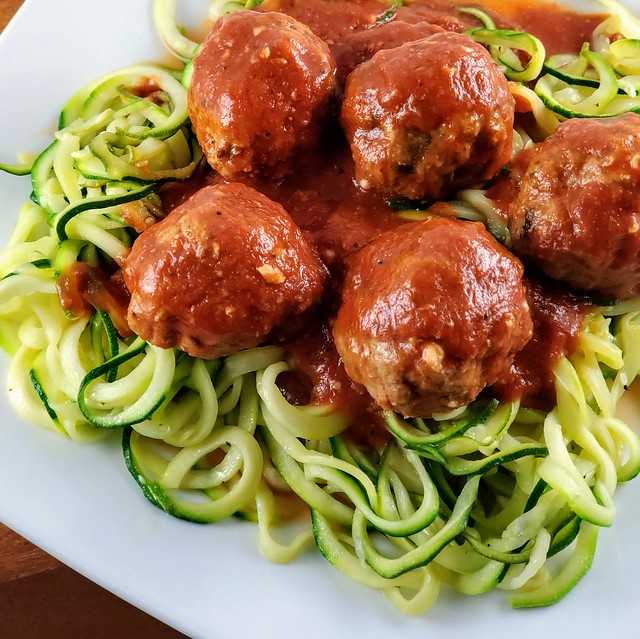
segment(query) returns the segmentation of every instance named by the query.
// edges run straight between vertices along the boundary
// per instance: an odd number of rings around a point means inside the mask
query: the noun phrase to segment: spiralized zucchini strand
[[[548,108],[563,118],[582,117],[607,117],[629,111],[640,112],[640,97],[637,92],[640,84],[637,74],[640,67],[640,45],[637,40],[621,39],[598,47],[597,51],[592,51],[588,43],[584,44],[579,55],[566,54],[553,56],[546,61],[544,67],[547,73],[538,80],[534,90]]]
[[[198,52],[200,44],[185,36],[183,27],[176,22],[176,0],[154,0],[154,6],[153,17],[156,28],[166,48],[173,54],[184,62],[190,61]],[[249,9],[260,4],[263,0],[246,0],[242,1],[230,0],[209,0],[208,18],[213,22],[223,15],[239,9]]]
[[[169,51],[184,61],[191,59],[199,45],[185,36],[175,20],[176,0],[154,0],[153,16],[156,29],[165,45]]]
[[[529,33],[510,30],[487,28],[468,29],[465,33],[475,41],[488,47],[491,54],[509,80],[520,82],[526,82],[536,79],[539,75],[545,59],[545,48],[541,41],[536,37]],[[522,63],[521,56],[523,52],[528,58],[527,62]]]
[[[61,308],[57,280],[78,259],[96,267],[122,263],[137,232],[122,205],[133,201],[151,214],[158,205],[155,189],[166,180],[181,180],[191,175],[203,157],[187,123],[188,62],[183,74],[152,65],[137,65],[112,72],[86,85],[64,106],[55,140],[34,160],[0,169],[31,174],[36,202],[24,205],[8,248],[0,256],[0,345],[13,357],[9,373],[10,401],[22,417],[77,441],[93,441],[120,430],[125,465],[149,502],[173,516],[206,524],[232,516],[257,522],[260,549],[273,561],[290,561],[314,540],[324,558],[358,583],[380,590],[398,609],[412,614],[431,608],[444,584],[473,596],[498,587],[510,592],[515,607],[548,605],[561,599],[587,573],[594,556],[599,527],[612,525],[616,486],[640,474],[640,438],[616,413],[619,399],[640,373],[640,301],[632,300],[596,310],[588,319],[575,353],[561,360],[555,369],[557,406],[548,414],[485,398],[447,414],[408,420],[387,411],[388,443],[380,449],[359,444],[351,437],[346,416],[326,406],[289,404],[279,386],[278,376],[291,368],[277,345],[250,349],[220,360],[206,361],[117,334],[113,321],[103,309],[76,317]],[[594,43],[577,56],[547,59],[547,72],[534,91],[520,83],[537,78],[543,49],[531,35],[497,29],[489,17],[478,9],[462,9],[484,24],[469,35],[486,45],[511,80],[511,93],[529,104],[543,134],[552,133],[564,117],[601,117],[636,106],[640,65],[639,26],[612,0],[602,0],[615,15],[594,34]],[[455,215],[481,221],[508,246],[509,234],[484,190],[465,190],[451,203]],[[175,23],[175,0],[155,0],[153,17],[169,49],[187,63],[199,49]],[[215,1],[210,4],[212,20],[225,12],[255,4]],[[276,528],[295,521],[295,535],[278,529],[289,541],[276,540]],[[624,39],[611,38],[621,19]],[[547,560],[557,555],[566,560],[553,567]],[[414,218],[431,215],[430,211],[410,210]],[[517,149],[530,141],[522,134]]]
[[[617,21],[617,24],[615,33],[621,34],[627,38],[640,38],[640,20],[635,16],[625,7],[621,3],[616,0],[598,0],[598,2],[604,6],[611,17]]]

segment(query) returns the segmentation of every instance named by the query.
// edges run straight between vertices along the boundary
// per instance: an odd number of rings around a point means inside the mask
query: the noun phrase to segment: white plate
[[[3,391],[0,395],[0,520],[97,583],[192,637],[296,637],[334,639],[353,637],[480,637],[616,637],[640,626],[637,579],[640,574],[640,480],[620,488],[616,500],[620,510],[613,529],[602,531],[595,563],[588,577],[559,606],[531,611],[511,611],[503,592],[477,598],[463,598],[444,592],[432,612],[418,618],[402,616],[380,595],[351,582],[326,563],[318,553],[311,552],[287,567],[272,565],[259,554],[254,526],[234,521],[207,527],[175,520],[148,504],[125,470],[116,437],[107,444],[81,446],[23,423],[13,412]],[[13,161],[18,150],[41,150],[51,135],[60,106],[84,83],[106,71],[140,61],[163,59],[165,55],[151,23],[151,0],[28,0],[0,40],[0,161]],[[0,174],[0,244],[4,245],[15,222],[17,211],[30,192],[29,180]],[[186,0],[186,10],[204,16],[204,0]],[[9,358],[1,356],[0,379],[5,380]]]

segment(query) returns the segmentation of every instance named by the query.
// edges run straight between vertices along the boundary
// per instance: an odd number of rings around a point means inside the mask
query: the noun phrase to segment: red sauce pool
[[[572,295],[548,282],[529,280],[527,284],[527,295],[534,325],[533,337],[523,349],[517,353],[509,370],[501,381],[493,386],[492,390],[501,401],[510,401],[520,398],[523,405],[528,407],[546,411],[550,411],[555,406],[555,396],[553,367],[561,357],[575,350],[580,330],[589,306]]]
[[[115,275],[109,276],[100,268],[91,265],[85,262],[75,262],[61,273],[57,283],[58,293],[63,310],[74,317],[85,317],[89,315],[96,309],[108,313],[117,331],[124,337],[128,337],[133,334],[128,325],[126,319],[129,296],[121,276],[121,271],[116,271]]]

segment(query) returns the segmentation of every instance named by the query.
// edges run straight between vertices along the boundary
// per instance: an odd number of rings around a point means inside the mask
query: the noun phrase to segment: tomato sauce
[[[319,164],[316,157],[305,163],[292,181],[276,184],[267,182],[253,185],[281,203],[308,234],[335,275],[346,257],[380,233],[403,221],[390,213],[386,202],[357,188],[352,181],[353,165],[350,155],[338,141],[335,151],[326,153]],[[549,410],[555,404],[553,368],[558,359],[574,350],[588,306],[556,288],[531,281],[528,287],[528,298],[534,322],[534,335],[529,345],[519,354],[502,382],[493,387],[493,392],[506,402],[521,397],[524,404],[534,408]],[[383,438],[385,429],[381,427],[374,405],[364,389],[348,378],[333,344],[328,322],[323,322],[321,330],[313,329],[285,344],[298,370],[312,382],[311,401],[332,403],[348,413],[352,420],[352,435],[359,439]],[[488,0],[485,4],[501,24],[526,30],[540,37],[550,52],[577,52],[603,17],[582,15],[553,4],[542,6],[538,3],[512,2],[504,11],[505,3]],[[524,152],[510,168],[508,177],[499,178],[488,194],[504,217],[529,161],[530,153]],[[326,4],[319,0],[305,0],[305,6],[311,5],[315,23],[322,23],[322,35],[331,40],[343,28],[335,23],[335,14],[330,12],[322,22],[317,15]],[[442,20],[448,13],[441,3],[430,0],[418,0],[404,10],[418,9]],[[371,21],[379,5],[374,2],[358,3],[364,15],[362,22]],[[300,13],[303,4],[287,0],[287,7]]]
[[[57,288],[63,310],[74,318],[87,317],[96,309],[108,313],[116,329],[122,337],[128,337],[133,334],[128,325],[126,317],[129,300],[129,294],[124,284],[119,270],[111,276],[107,275],[102,269],[87,263],[77,261],[63,271],[58,279]]]
[[[385,231],[403,223],[403,219],[394,214],[385,200],[355,186],[353,160],[338,125],[326,135],[321,149],[302,158],[293,176],[278,180],[244,177],[239,179],[283,205],[301,228],[331,272],[333,284],[325,295],[321,314],[301,331],[277,336],[286,350],[295,372],[281,377],[282,389],[293,403],[330,403],[347,413],[352,423],[351,436],[356,440],[382,444],[387,436],[376,407],[364,388],[352,382],[347,375],[333,343],[331,332],[331,318],[340,301],[340,287],[345,265],[351,254]],[[573,350],[588,307],[569,295],[540,282],[529,283],[529,301],[535,325],[534,338],[516,359],[504,380],[492,388],[493,392],[506,401],[521,396],[525,405],[548,409],[554,405],[552,368],[559,358]],[[525,30],[540,37],[549,53],[579,51],[603,16],[581,15],[557,5],[518,1],[484,0],[473,5],[485,7],[501,26]],[[345,33],[358,28],[367,28],[384,19],[389,10],[389,0],[266,0],[258,7],[260,11],[283,11],[304,22],[332,47]],[[61,277],[61,297],[67,311],[84,312],[86,304],[107,310],[111,303],[110,284],[90,269],[84,271],[77,266]],[[460,31],[478,23],[473,17],[462,15],[453,8],[462,3],[444,0],[416,0],[401,9],[403,20],[429,20],[446,28]],[[200,188],[224,179],[210,170],[202,169],[188,182],[166,185],[159,191],[166,213],[181,204]],[[526,164],[526,154],[511,167],[510,175],[497,180],[488,193],[504,216]],[[140,87],[141,92],[151,91],[154,87]]]
[[[547,281],[528,279],[527,295],[534,325],[533,337],[523,349],[517,353],[510,368],[501,381],[493,386],[492,390],[500,400],[510,401],[520,398],[522,405],[540,410],[549,411],[555,406],[555,397],[553,368],[559,359],[575,350],[586,312],[590,305]]]
[[[532,146],[519,153],[515,160],[509,164],[505,171],[497,177],[487,191],[486,195],[494,204],[497,212],[506,223],[509,204],[517,195],[523,177],[531,161],[535,147]]]
[[[536,36],[544,42],[547,55],[571,52],[579,52],[583,43],[590,41],[593,30],[606,18],[602,15],[584,15],[556,6],[541,6],[536,3],[524,3],[521,7],[515,2],[516,8],[514,12],[514,18],[524,29]]]

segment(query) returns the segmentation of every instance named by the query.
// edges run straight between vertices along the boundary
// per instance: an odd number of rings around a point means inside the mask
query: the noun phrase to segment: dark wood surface
[[[82,576],[0,523],[0,639],[75,639],[85,637],[96,639],[127,639],[131,638],[180,639],[183,635],[125,602]],[[0,33],[21,5],[24,0],[0,0]]]

